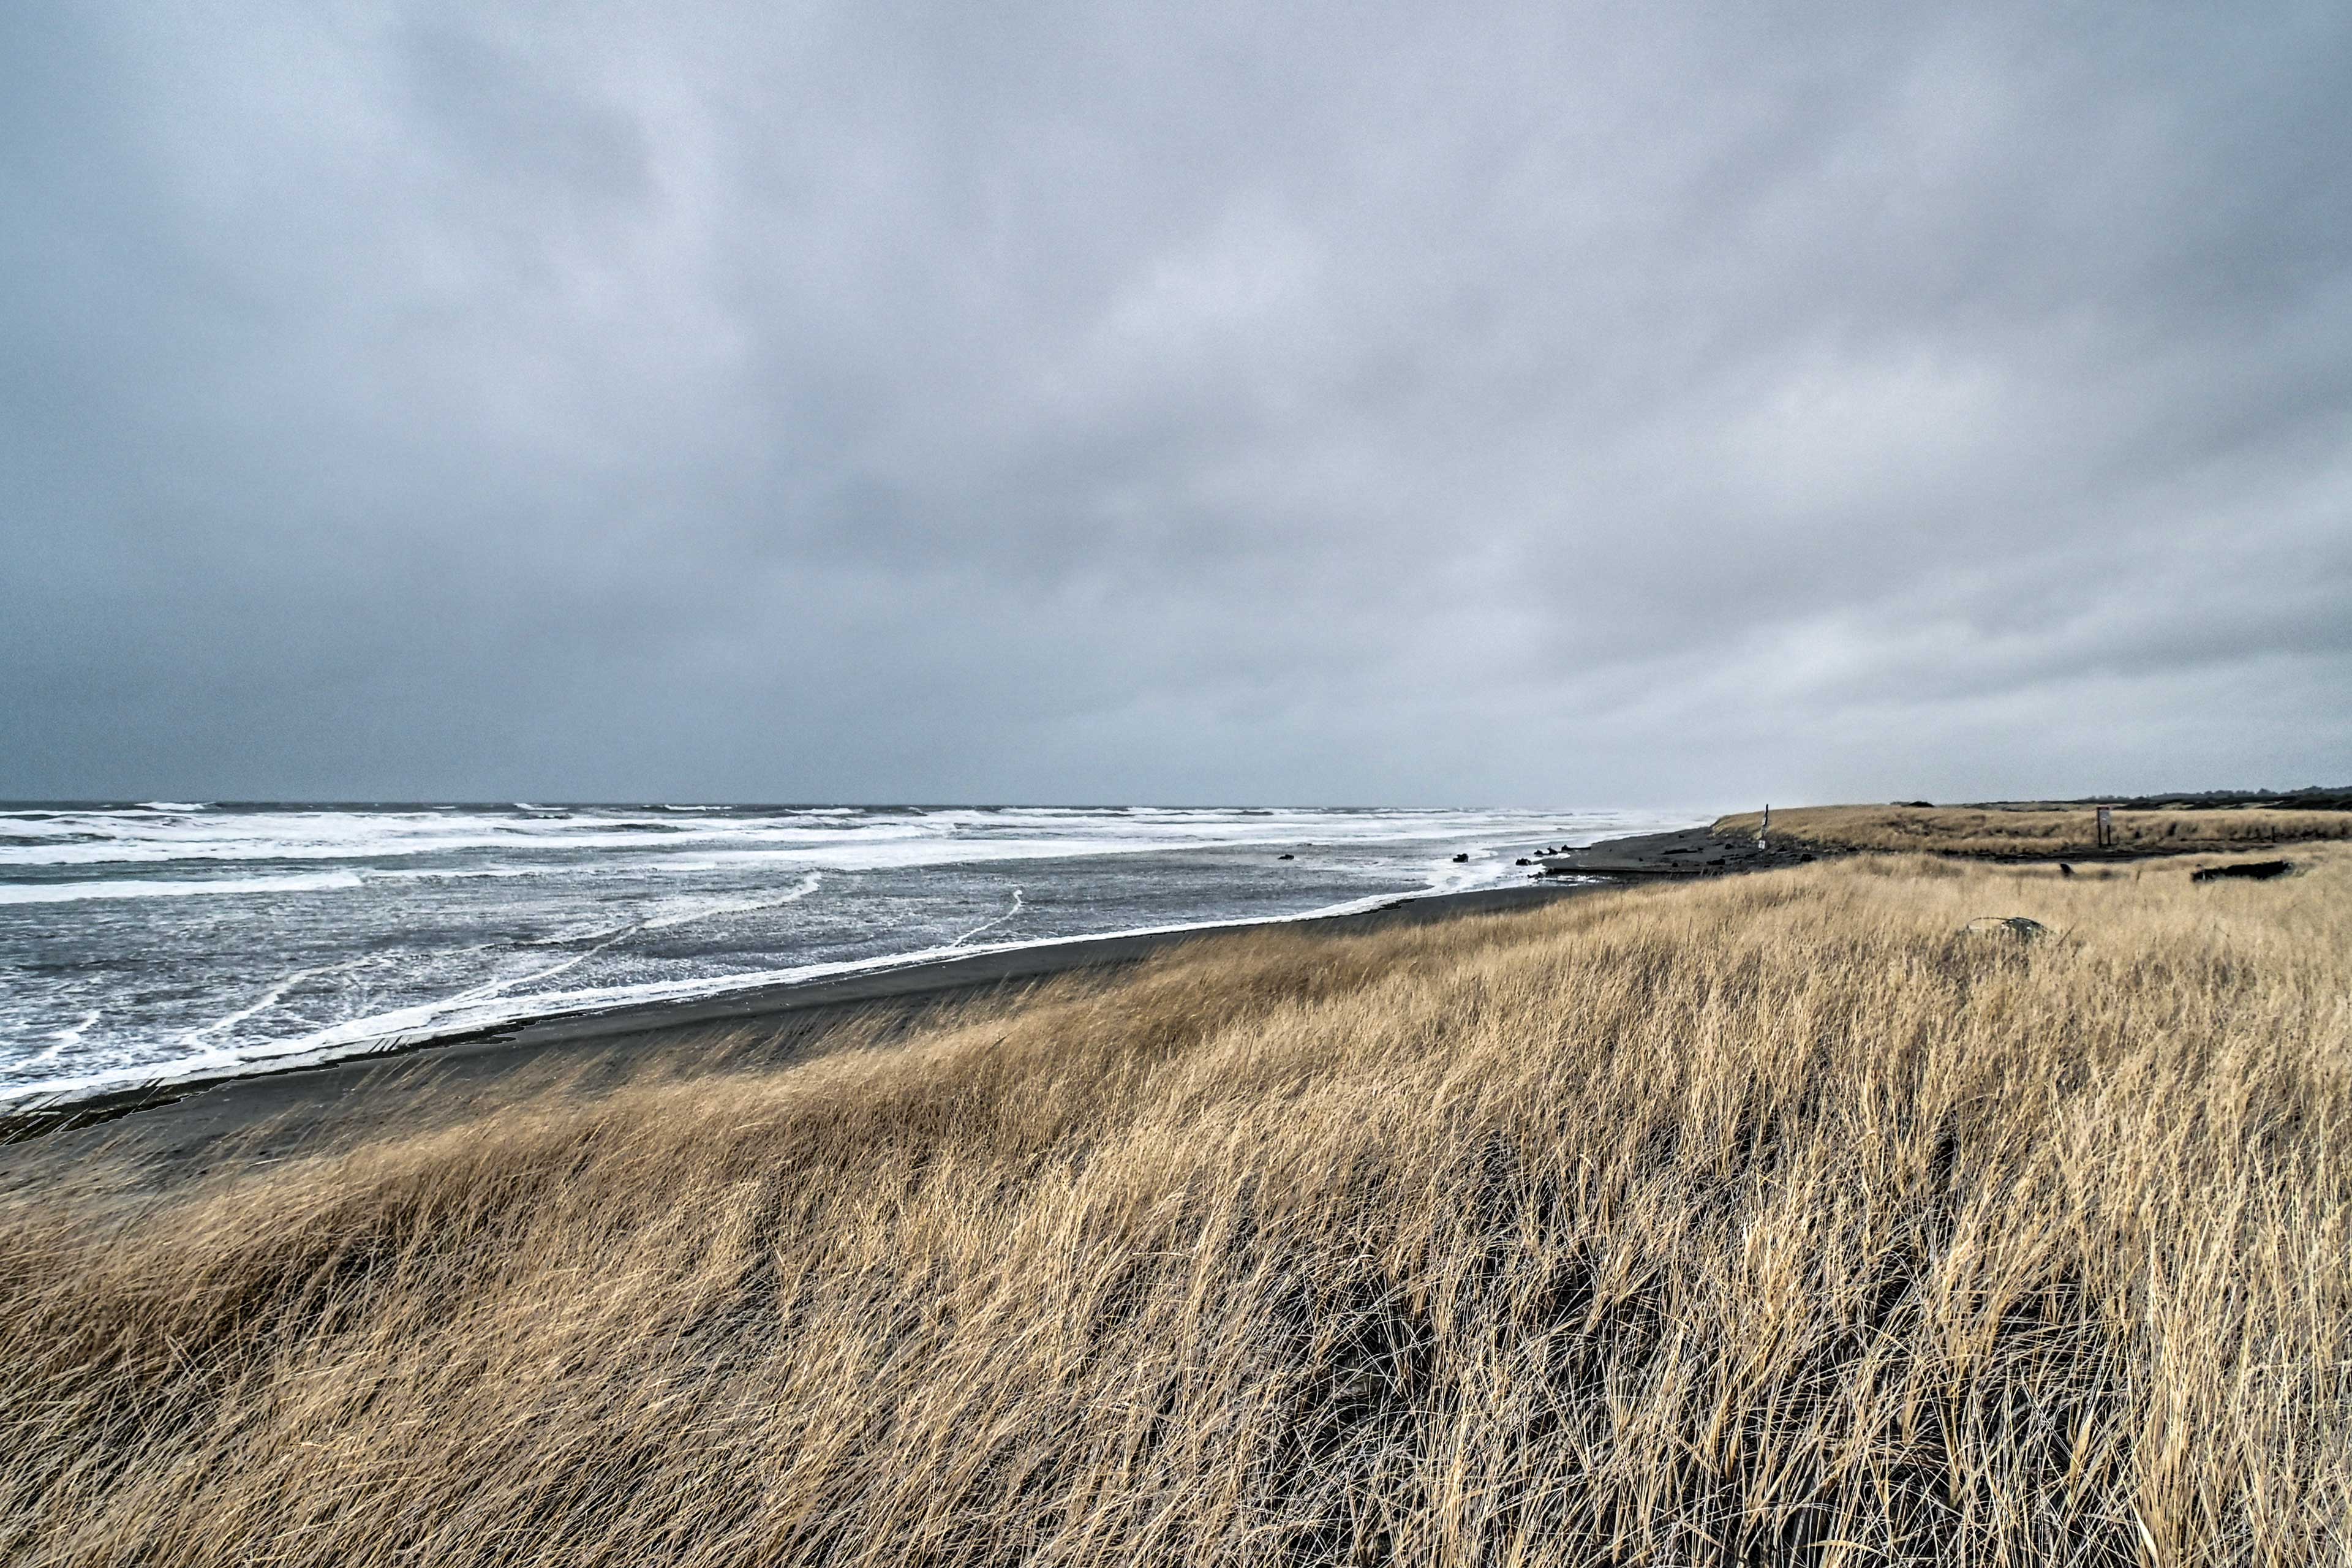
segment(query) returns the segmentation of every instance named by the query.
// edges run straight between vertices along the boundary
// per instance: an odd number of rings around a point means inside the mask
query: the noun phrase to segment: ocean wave
[[[0,905],[62,903],[93,900],[319,891],[359,888],[364,884],[357,872],[340,871],[258,878],[161,879],[131,879],[60,883],[0,884]]]
[[[478,867],[438,868],[388,868],[369,869],[365,881],[460,881],[476,879],[541,877],[570,868],[554,866],[520,866],[496,865]]]
[[[1064,845],[1078,855],[1157,847],[1317,842],[1391,843],[1491,830],[1498,814],[1450,812],[1339,813],[1185,808],[949,808],[860,814],[854,808],[813,808],[772,813],[680,816],[648,808],[601,809],[518,816],[503,811],[226,811],[186,816],[144,812],[69,812],[0,824],[0,868],[332,860],[373,862],[496,851],[507,855],[702,849],[772,854],[784,862],[823,867],[886,866],[1026,857],[1036,844]],[[877,846],[929,845],[917,854]]]
[[[528,854],[667,848],[687,844],[775,848],[840,844],[845,840],[947,836],[951,827],[903,819],[866,823],[791,817],[677,817],[647,814],[515,816],[504,814],[303,812],[173,817],[144,813],[72,813],[0,825],[0,870],[9,867],[136,865],[195,861],[383,860],[492,851]]]

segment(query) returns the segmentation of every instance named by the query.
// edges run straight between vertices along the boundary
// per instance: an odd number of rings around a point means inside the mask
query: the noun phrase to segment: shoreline
[[[1183,942],[1268,928],[1339,933],[1525,909],[1612,885],[1604,877],[1548,875],[1492,888],[1400,897],[1372,907],[1343,912],[1087,937],[939,958],[676,999],[643,1000],[388,1042],[320,1060],[251,1064],[237,1070],[26,1100],[0,1113],[0,1166],[23,1163],[7,1157],[42,1145],[81,1148],[100,1134],[110,1148],[133,1142],[142,1154],[175,1163],[193,1148],[288,1117],[316,1134],[326,1121],[352,1121],[357,1104],[392,1078],[423,1080],[446,1072],[483,1079],[504,1078],[527,1067],[597,1060],[751,1026],[771,1025],[784,1056],[858,1016],[882,1011],[893,1023],[1075,973],[1116,971]]]
[[[842,973],[764,982],[673,997],[640,997],[436,1031],[395,1032],[325,1055],[264,1058],[221,1068],[103,1086],[0,1095],[0,1150],[126,1119],[144,1119],[194,1100],[296,1098],[259,1087],[291,1082],[341,1082],[420,1058],[456,1060],[500,1056],[518,1063],[604,1042],[621,1046],[768,1022],[824,1018],[828,1027],[866,1008],[887,1007],[904,1012],[968,1000],[1079,971],[1123,968],[1172,944],[1265,927],[1344,932],[1398,920],[1420,921],[1516,908],[1602,887],[1770,870],[1856,852],[1777,835],[1769,848],[1699,826],[1612,837],[1530,859],[1527,880],[1458,891],[1406,893],[1360,908],[1266,919],[1206,922],[876,963]],[[2139,860],[2200,852],[2165,847],[2073,854],[1968,857],[2000,862]]]

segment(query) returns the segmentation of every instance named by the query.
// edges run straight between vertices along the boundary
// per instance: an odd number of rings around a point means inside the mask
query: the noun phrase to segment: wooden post
[[[2104,849],[2113,847],[2114,838],[2111,817],[2112,808],[2106,805],[2101,805],[2096,807],[2095,844],[2098,847]]]
[[[1760,820],[1759,832],[1756,842],[1759,849],[1767,847],[1769,826],[1769,806],[1768,802],[1764,807]]]

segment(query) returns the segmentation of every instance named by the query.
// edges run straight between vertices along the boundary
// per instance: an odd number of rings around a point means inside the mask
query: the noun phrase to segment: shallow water
[[[157,802],[133,805],[20,805],[0,810],[0,1092],[80,1088],[352,1049],[391,1037],[454,1032],[509,1019],[836,973],[938,954],[1145,929],[1297,917],[1402,896],[1496,885],[1527,877],[1511,860],[1541,847],[1682,825],[1683,819],[1652,813],[1157,808],[427,805],[331,806]]]

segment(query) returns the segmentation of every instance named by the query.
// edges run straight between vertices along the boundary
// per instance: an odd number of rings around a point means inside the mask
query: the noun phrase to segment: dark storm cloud
[[[2352,749],[2352,27],[2335,8],[1979,8],[1945,17],[1833,7],[1291,9],[825,6],[559,11],[450,6],[33,8],[0,26],[0,795],[1682,802],[2339,781]]]

